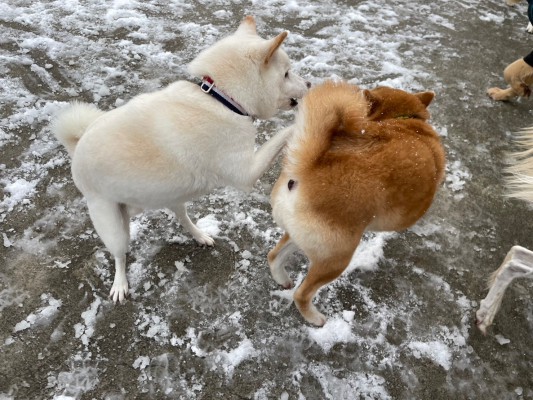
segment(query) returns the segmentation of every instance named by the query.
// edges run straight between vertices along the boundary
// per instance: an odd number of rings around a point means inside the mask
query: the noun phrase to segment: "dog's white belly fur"
[[[293,218],[296,218],[295,209],[297,202],[298,191],[295,189],[289,191],[286,182],[276,193],[275,197],[272,202],[272,210],[273,218],[277,225],[284,230],[287,231],[294,225],[292,222]]]
[[[228,114],[224,106],[198,90],[190,82],[177,82],[161,91],[136,97],[124,106],[104,114],[91,125],[78,143],[73,157],[72,170],[75,184],[88,199],[94,196],[140,208],[162,208],[185,202],[208,192],[217,186],[232,185],[239,187],[239,182],[234,179],[253,155],[255,130],[249,118]]]

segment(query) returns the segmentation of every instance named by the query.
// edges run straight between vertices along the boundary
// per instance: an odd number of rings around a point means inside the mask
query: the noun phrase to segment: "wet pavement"
[[[533,399],[533,280],[514,281],[487,336],[482,336],[473,323],[479,302],[486,294],[486,280],[514,243],[533,249],[532,207],[504,196],[506,153],[515,150],[513,131],[533,124],[530,100],[496,103],[487,98],[486,88],[503,84],[504,66],[531,51],[533,36],[526,34],[526,2],[508,8],[503,0],[418,2],[402,0],[257,2],[105,1],[8,1],[0,4],[0,357],[0,399],[462,399]],[[217,239],[214,249],[199,247],[166,210],[150,211],[133,220],[129,260],[130,299],[118,306],[107,299],[113,276],[112,261],[90,223],[83,198],[72,183],[69,158],[51,135],[47,124],[54,113],[72,99],[95,103],[104,110],[115,108],[139,93],[156,89],[178,79],[188,79],[185,66],[201,49],[234,30],[244,15],[256,15],[260,35],[270,38],[285,29],[290,32],[284,47],[293,60],[294,70],[315,84],[332,77],[347,79],[366,88],[387,85],[412,91],[433,90],[437,95],[430,107],[433,125],[441,136],[448,158],[446,179],[427,215],[414,227],[402,233],[367,234],[346,274],[318,294],[316,303],[329,319],[323,329],[306,325],[290,300],[293,292],[281,290],[270,277],[265,255],[282,234],[271,219],[268,195],[280,169],[277,162],[249,194],[223,188],[190,204],[190,215]],[[293,113],[283,113],[271,121],[258,122],[258,144],[291,122]],[[295,255],[288,270],[298,283],[305,275],[306,259]]]

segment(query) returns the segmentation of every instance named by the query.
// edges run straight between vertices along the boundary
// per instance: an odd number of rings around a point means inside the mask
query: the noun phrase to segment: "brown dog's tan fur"
[[[312,304],[312,299],[320,287],[336,279],[347,267],[365,230],[394,231],[405,229],[415,223],[430,207],[436,191],[444,176],[445,156],[439,137],[426,120],[430,117],[426,108],[435,96],[432,92],[413,94],[385,87],[364,92],[352,84],[327,82],[311,90],[305,97],[294,126],[294,133],[289,142],[282,172],[272,191],[273,214],[276,221],[286,232],[268,258],[274,279],[285,287],[291,287],[292,283],[282,264],[293,249],[300,248],[311,261],[308,274],[294,295],[295,304],[307,321],[320,326],[325,323],[325,318]]]
[[[502,89],[495,87],[488,89],[487,93],[493,100],[504,101],[508,101],[519,96],[528,98],[532,92],[530,88],[533,84],[533,68],[529,65],[521,58],[520,58],[507,66],[504,71],[504,79],[509,85],[507,89]]]

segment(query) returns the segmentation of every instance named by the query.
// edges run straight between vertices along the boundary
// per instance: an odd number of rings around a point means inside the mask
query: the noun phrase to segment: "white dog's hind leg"
[[[117,301],[122,302],[128,294],[128,283],[126,273],[126,260],[125,256],[123,257],[115,257],[115,274],[113,284],[109,296],[116,303]]]
[[[527,26],[526,31],[529,33],[533,33],[533,25],[530,21]]]
[[[126,273],[126,255],[129,243],[129,218],[126,206],[105,200],[96,198],[88,199],[87,203],[89,210],[90,217],[97,232],[107,248],[115,259],[115,272],[114,281],[109,295],[115,303],[118,301],[122,302],[128,293],[128,285]]]
[[[520,277],[533,276],[533,252],[520,246],[513,246],[506,256],[501,266],[493,273],[491,286],[486,298],[481,301],[479,309],[476,314],[478,328],[485,334],[487,327],[491,325],[494,318],[499,308],[506,289],[513,279]]]
[[[179,220],[182,225],[194,238],[198,243],[202,245],[213,246],[215,241],[207,234],[198,228],[190,219],[187,213],[185,204],[180,204],[172,209],[176,216]]]

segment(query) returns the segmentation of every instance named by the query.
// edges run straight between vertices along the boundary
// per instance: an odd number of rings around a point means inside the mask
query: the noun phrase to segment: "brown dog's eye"
[[[295,181],[291,179],[291,180],[288,181],[288,187],[289,191],[292,190],[293,187],[295,183]]]

